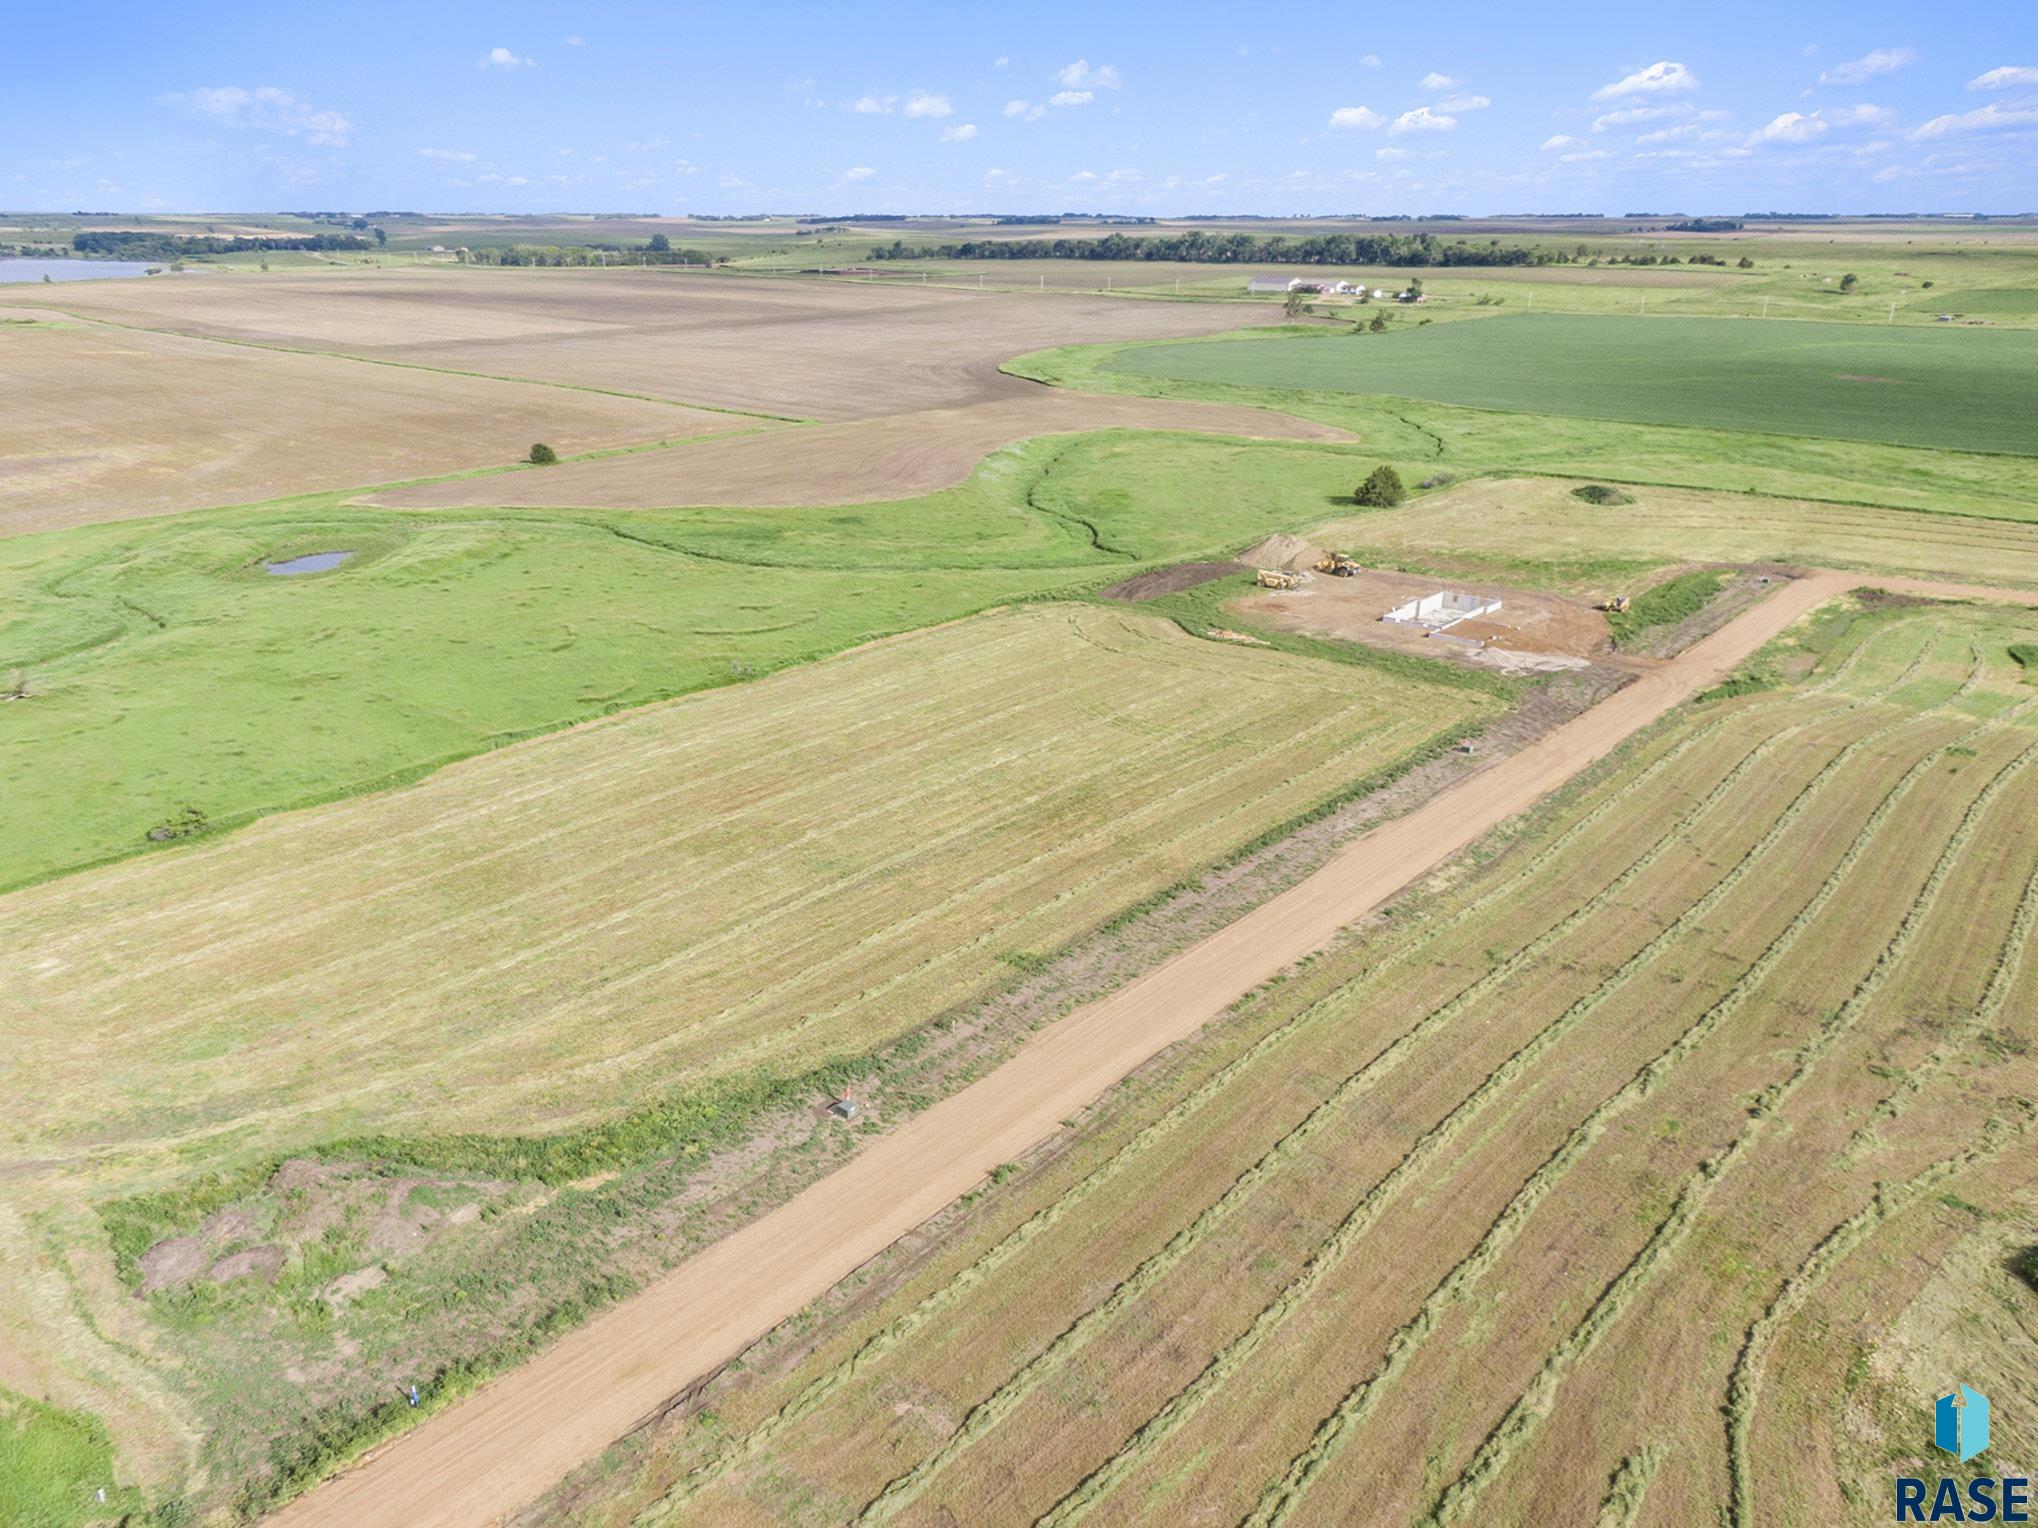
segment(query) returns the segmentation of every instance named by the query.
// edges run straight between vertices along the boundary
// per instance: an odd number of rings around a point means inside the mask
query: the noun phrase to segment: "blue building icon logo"
[[[1939,1397],[1935,1404],[1935,1446],[1964,1462],[1985,1450],[1989,1442],[1989,1401],[1985,1395],[1963,1384],[1950,1393]]]

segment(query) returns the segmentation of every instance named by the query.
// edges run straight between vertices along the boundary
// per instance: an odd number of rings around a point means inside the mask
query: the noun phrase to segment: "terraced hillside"
[[[2031,638],[2031,616],[1992,608],[1881,604],[1822,615],[1771,662],[1802,677],[1783,691],[1701,703],[1671,718],[1472,857],[1135,1079],[985,1195],[839,1293],[833,1319],[795,1323],[706,1396],[701,1417],[628,1448],[554,1507],[577,1522],[1154,1520],[1692,1522],[1728,1503],[1734,1523],[1831,1520],[1884,1511],[1887,1460],[1917,1453],[1938,1367],[1915,1361],[1916,1331],[1945,1329],[1949,1294],[1917,1298],[1934,1261],[1890,1255],[1919,1243],[1977,1249],[1934,1279],[1983,1278],[1996,1247],[2030,1242],[2032,1043],[2038,984],[2026,951],[2038,906],[2038,696],[2008,649]],[[1832,1348],[1805,1325],[1844,1297],[1851,1361],[1836,1405]],[[2005,1419],[1995,1447],[2020,1458],[2034,1442],[2028,1418]]]

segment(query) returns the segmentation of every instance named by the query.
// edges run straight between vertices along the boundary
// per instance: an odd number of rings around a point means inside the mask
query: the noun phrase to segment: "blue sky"
[[[812,6],[248,4],[17,6],[0,53],[0,206],[65,210],[808,211],[1102,210],[1133,213],[1466,213],[1667,210],[2024,211],[2038,206],[2038,6],[1987,3],[1921,8],[1893,3],[1284,7],[1262,5]]]

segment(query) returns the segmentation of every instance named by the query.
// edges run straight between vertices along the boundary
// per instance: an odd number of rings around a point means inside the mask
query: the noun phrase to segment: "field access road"
[[[1000,1068],[875,1140],[844,1167],[562,1339],[532,1361],[430,1419],[276,1515],[277,1523],[460,1528],[496,1521],[529,1502],[701,1376],[715,1369],[1006,1162],[1019,1157],[1154,1054],[1192,1034],[1236,999],[1302,957],[1502,822],[1529,807],[1672,708],[1712,684],[1814,607],[1854,586],[1958,598],[1984,596],[2033,605],[2038,595],[1816,571],[1789,583],[1709,637],[1538,741],[1347,845],[1312,876],[1118,991],[1051,1024]]]

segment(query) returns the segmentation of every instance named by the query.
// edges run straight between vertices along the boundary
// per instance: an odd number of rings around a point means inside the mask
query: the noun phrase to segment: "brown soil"
[[[286,1254],[280,1246],[264,1245],[234,1253],[213,1263],[207,1276],[215,1282],[224,1283],[243,1278],[258,1278],[264,1282],[272,1281],[283,1265]]]
[[[849,1163],[548,1349],[529,1365],[440,1414],[278,1515],[280,1522],[468,1523],[512,1511],[981,1180],[994,1166],[1019,1158],[1122,1077],[1196,1031],[1242,993],[1302,958],[1492,827],[1540,799],[1676,704],[1723,676],[1770,638],[1853,581],[1822,573],[1780,591],[1734,625],[1455,789],[1343,847],[1315,874],[1097,1003],[1043,1029],[1001,1067],[872,1141]]]
[[[1130,603],[1136,603],[1201,585],[1245,570],[1245,563],[1226,560],[1184,563],[1138,575],[1100,591],[1103,598]]]
[[[148,1248],[140,1258],[141,1292],[146,1294],[188,1283],[206,1274],[213,1261],[212,1253],[203,1237],[190,1236],[166,1239]]]
[[[1017,394],[960,406],[918,410],[879,418],[791,428],[779,427],[680,444],[674,448],[573,463],[527,472],[422,484],[376,493],[367,502],[404,507],[673,507],[712,505],[798,506],[858,503],[927,493],[962,482],[990,453],[1031,436],[1109,428],[1176,429],[1285,440],[1346,441],[1346,432],[1287,415],[1232,405],[1065,392],[1020,382]]]
[[[1241,552],[1237,560],[1248,567],[1290,571],[1309,571],[1326,555],[1322,549],[1297,536],[1276,533]]]
[[[1380,618],[1393,607],[1447,585],[1436,578],[1366,571],[1350,578],[1319,576],[1295,591],[1260,591],[1233,602],[1232,609],[1259,624],[1294,633],[1345,639],[1428,657],[1446,657],[1509,671],[1534,671],[1551,665],[1510,662],[1510,655],[1565,659],[1564,668],[1610,657],[1612,651],[1610,630],[1603,615],[1580,601],[1498,585],[1451,580],[1446,587],[1501,600],[1502,608],[1491,616],[1459,622],[1439,638],[1416,626],[1385,622]]]

